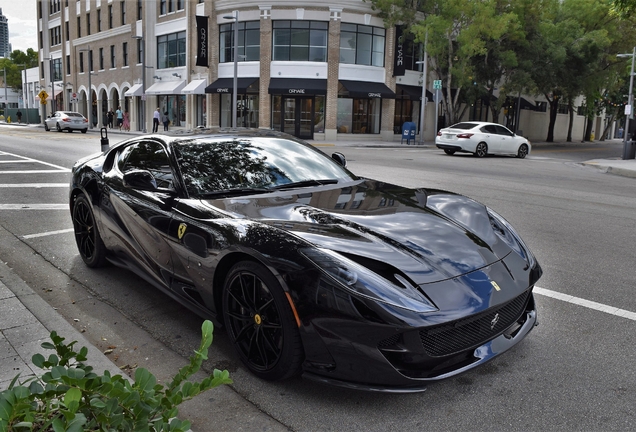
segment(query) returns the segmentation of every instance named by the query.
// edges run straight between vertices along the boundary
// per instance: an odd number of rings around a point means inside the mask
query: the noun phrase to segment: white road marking
[[[30,174],[51,173],[69,173],[72,171],[69,169],[60,169],[56,170],[27,170],[17,171],[19,170],[11,171],[0,171],[0,174]]]
[[[0,204],[0,210],[69,210],[69,204]]]
[[[15,154],[10,153],[6,152],[0,152],[0,155],[7,155],[11,156],[27,161],[39,163],[48,166],[52,167],[64,172],[70,172],[71,170],[67,168],[39,160],[34,159]]]
[[[23,184],[0,184],[0,188],[39,188],[65,188],[69,187],[69,183],[25,183]]]
[[[622,309],[607,305],[591,301],[565,294],[535,286],[533,290],[534,293],[581,306],[620,317],[636,321],[636,313]]]
[[[30,163],[33,161],[29,160],[25,160],[21,159],[19,160],[0,160],[0,163]]]
[[[63,229],[65,230],[60,230],[41,233],[26,235],[22,236],[23,239],[28,239],[47,236],[51,235],[62,234],[72,232],[75,230],[71,229]]]

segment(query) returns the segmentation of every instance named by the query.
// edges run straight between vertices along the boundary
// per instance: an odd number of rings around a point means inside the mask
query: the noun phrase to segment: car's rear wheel
[[[522,144],[519,148],[518,150],[517,157],[522,159],[526,157],[528,153],[528,147],[526,144]]]
[[[82,129],[81,132],[82,133],[84,134],[87,133],[87,129]]]
[[[62,129],[59,123],[57,123],[56,126],[56,128],[58,132],[62,132]]]
[[[485,157],[488,153],[488,147],[486,143],[484,142],[480,142],[477,146],[475,151],[474,154],[475,156],[481,158]]]
[[[73,129],[69,128],[66,130],[70,133],[74,132],[73,131]]]
[[[452,149],[444,149],[444,152],[448,155],[454,155],[456,151]]]
[[[303,359],[303,350],[297,323],[289,301],[280,284],[267,268],[257,262],[243,261],[234,265],[226,277],[223,293],[224,320],[229,337],[245,366],[255,375],[265,380],[279,380],[290,377],[298,373]]]
[[[102,240],[98,230],[92,209],[88,200],[84,194],[80,194],[75,200],[72,213],[74,231],[76,242],[80,255],[85,263],[89,267],[102,267],[106,262],[106,248]]]

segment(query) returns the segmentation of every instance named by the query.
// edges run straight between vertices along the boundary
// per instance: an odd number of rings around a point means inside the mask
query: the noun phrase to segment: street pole
[[[91,81],[92,69],[92,65],[90,51],[90,45],[87,45],[87,48],[78,50],[81,52],[88,52],[87,58],[88,80],[88,99],[87,97],[88,105],[87,109],[88,111],[89,128],[93,130],[92,111],[92,85]]]
[[[234,10],[232,16],[224,16],[223,19],[230,19],[234,20],[234,56],[233,54],[234,60],[233,90],[232,103],[232,127],[237,129],[237,95],[238,67],[238,34],[239,36],[238,28],[239,10]]]
[[[133,38],[139,40],[141,44],[142,54],[141,58],[142,64],[142,85],[141,106],[142,104],[141,114],[142,132],[147,133],[145,118],[146,105],[145,102],[146,94],[145,96],[146,84],[146,53],[145,38],[142,36],[133,36]]]
[[[634,47],[631,55],[632,59],[630,78],[629,92],[628,97],[628,105],[630,108],[630,113],[626,115],[626,119],[624,135],[624,142],[623,155],[622,159],[625,160],[631,159],[630,156],[630,144],[627,139],[629,128],[630,119],[633,115],[634,110],[633,103],[633,90],[634,68],[634,64],[636,56],[636,47]]]
[[[427,57],[428,59],[427,51],[428,29],[425,35],[423,69],[423,74],[422,91],[420,113],[420,144],[423,144],[424,140],[425,120],[425,110],[427,102],[426,95],[427,73]]]
[[[28,126],[29,122],[29,116],[28,112],[29,110],[27,92],[28,94],[27,87],[28,86],[27,79],[27,73],[26,64],[22,64],[24,73],[22,81],[23,95],[23,103],[26,113],[26,123]]]
[[[51,116],[53,116],[54,112],[55,99],[54,84],[53,70],[53,66],[52,62],[54,58],[50,57],[48,58],[49,62],[49,69],[51,85]]]

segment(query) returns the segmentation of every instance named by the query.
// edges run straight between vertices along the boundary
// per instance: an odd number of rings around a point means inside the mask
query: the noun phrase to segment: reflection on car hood
[[[317,246],[334,250],[352,257],[358,256],[390,264],[402,271],[418,284],[435,282],[462,275],[494,263],[508,254],[510,250],[493,232],[485,206],[463,196],[439,190],[409,189],[372,180],[363,180],[343,185],[329,185],[268,194],[206,201],[207,203],[236,217],[259,221],[292,233]]]

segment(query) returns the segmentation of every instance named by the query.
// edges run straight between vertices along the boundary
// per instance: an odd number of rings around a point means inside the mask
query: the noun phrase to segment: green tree
[[[20,93],[22,89],[22,76],[21,71],[26,67],[27,69],[36,66],[38,63],[38,56],[37,52],[30,48],[28,48],[26,53],[20,50],[14,50],[8,58],[0,58],[0,68],[3,74],[6,67],[6,79],[8,87]]]

